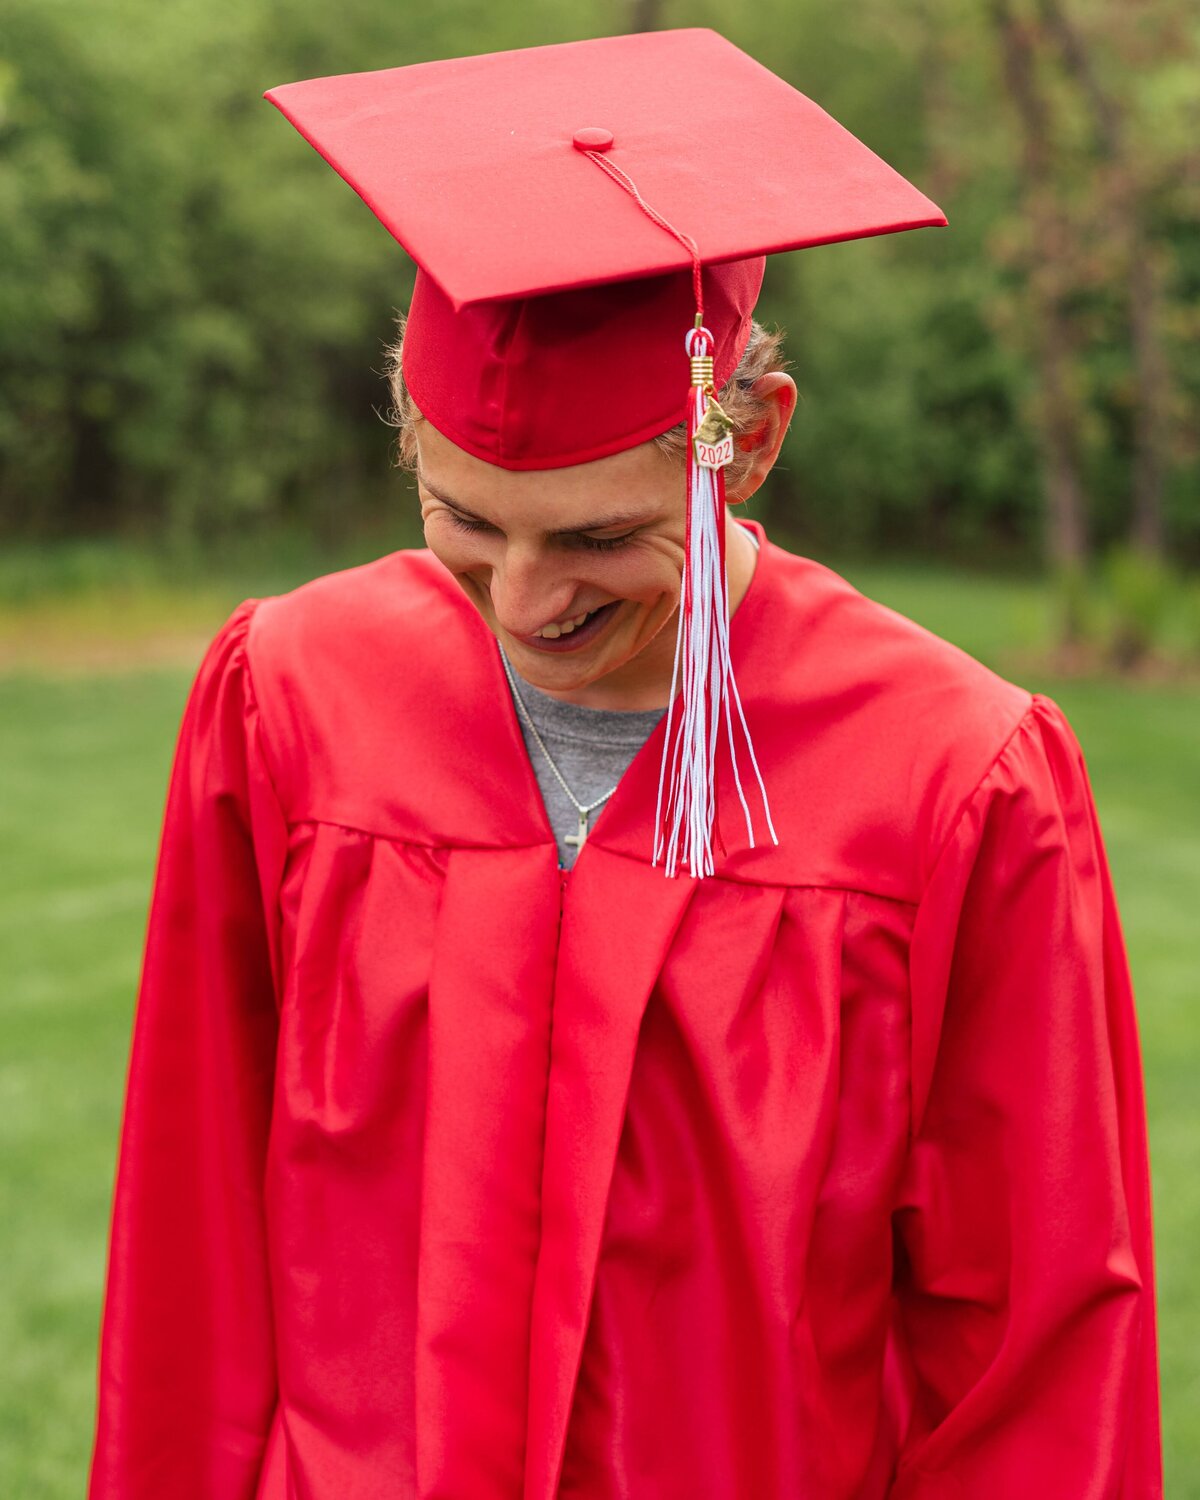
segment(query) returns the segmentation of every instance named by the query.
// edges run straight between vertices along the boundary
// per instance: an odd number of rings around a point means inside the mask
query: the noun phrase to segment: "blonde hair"
[[[737,437],[757,431],[768,415],[768,403],[753,391],[754,384],[765,375],[786,370],[789,363],[783,356],[783,335],[752,320],[749,340],[735,371],[719,393],[719,401],[733,423],[736,456],[725,472],[726,489],[732,493],[748,474],[753,461],[753,453],[736,446]],[[394,465],[415,472],[417,465],[416,429],[424,419],[406,385],[403,374],[402,357],[406,319],[403,313],[396,315],[396,336],[386,347],[383,373],[389,385],[391,405],[383,419],[397,431]],[[682,466],[687,449],[686,423],[681,423],[651,440],[666,456]]]

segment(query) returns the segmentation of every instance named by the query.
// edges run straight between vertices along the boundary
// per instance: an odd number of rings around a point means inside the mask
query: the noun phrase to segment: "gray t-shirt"
[[[657,725],[665,710],[627,711],[583,707],[548,696],[518,677],[513,670],[519,696],[559,771],[578,801],[586,806],[616,786],[636,754]],[[533,736],[517,705],[517,717],[557,843],[560,866],[570,869],[579,849],[564,840],[578,835],[579,818]],[[588,815],[589,830],[603,810],[605,803]]]

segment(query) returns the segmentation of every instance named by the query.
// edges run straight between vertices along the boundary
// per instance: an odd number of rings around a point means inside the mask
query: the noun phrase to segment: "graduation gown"
[[[649,863],[662,727],[636,757],[569,875],[562,874],[492,636],[431,555],[408,551],[236,611],[207,654],[187,708],[172,777],[137,1014],[114,1211],[91,1497],[104,1500],[978,1500],[1029,1495],[1147,1500],[1161,1493],[1149,1186],[1139,1045],[1122,936],[1082,756],[1063,714],[804,559],[763,542],[753,582],[732,623],[732,652],[780,840],[751,850],[729,814],[714,879],[667,878]],[[720,804],[741,816],[723,765]]]

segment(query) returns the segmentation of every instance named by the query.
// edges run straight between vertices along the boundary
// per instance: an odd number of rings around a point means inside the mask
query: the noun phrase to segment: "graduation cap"
[[[302,81],[270,89],[266,96],[341,175],[418,264],[402,355],[406,385],[422,416],[462,450],[505,469],[546,469],[588,462],[644,442],[687,420],[689,532],[655,850],[669,872],[711,873],[717,736],[723,725],[751,844],[755,835],[737,767],[739,737],[758,776],[729,665],[722,467],[733,455],[716,396],[744,353],[767,254],[947,222],[935,205],[808,98],[713,31],[690,29],[612,37]]]

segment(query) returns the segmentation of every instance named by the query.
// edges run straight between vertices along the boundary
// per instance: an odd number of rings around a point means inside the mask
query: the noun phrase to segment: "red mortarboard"
[[[612,137],[603,155],[631,178],[648,204],[695,242],[704,265],[705,322],[714,335],[717,386],[729,377],[746,344],[766,253],[946,222],[937,207],[809,99],[713,31],[693,29],[622,36],[310,80],[273,88],[266,95],[356,191],[420,267],[410,315],[404,374],[423,416],[466,451],[505,468],[550,468],[583,462],[632,446],[672,427],[683,417],[682,336],[692,322],[691,255],[573,144],[581,130]]]
[[[739,767],[738,736],[761,795],[766,831],[776,837],[730,666],[723,468],[733,456],[728,420],[714,399],[746,347],[767,253],[946,222],[934,205],[811,101],[712,31],[686,30],[625,36],[312,80],[275,88],[266,95],[352,186],[419,265],[404,345],[404,376],[419,410],[441,433],[475,457],[511,470],[564,467],[605,457],[688,421],[687,544],[654,844],[669,873],[712,874],[718,739],[723,726],[750,844],[755,833]],[[690,393],[684,398],[684,359],[690,359]]]

